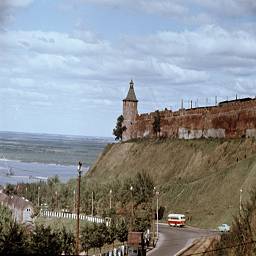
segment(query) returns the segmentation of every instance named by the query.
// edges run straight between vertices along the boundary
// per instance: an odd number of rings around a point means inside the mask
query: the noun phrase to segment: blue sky
[[[213,103],[216,95],[219,100],[233,99],[237,93],[238,97],[256,96],[256,2],[252,0],[183,0],[27,0],[0,0],[0,112],[0,130],[12,131],[107,136],[111,136],[117,117],[122,112],[122,100],[126,95],[130,78],[134,79],[136,93],[139,100],[139,112],[143,113],[165,108],[178,109],[182,98],[186,107],[191,99],[200,106]]]

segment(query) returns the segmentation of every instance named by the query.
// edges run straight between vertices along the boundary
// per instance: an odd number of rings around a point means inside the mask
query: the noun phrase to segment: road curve
[[[159,240],[157,244],[156,248],[155,248],[146,254],[152,256],[173,256],[178,252],[188,245],[195,239],[197,239],[201,237],[204,237],[216,235],[216,232],[208,230],[201,229],[189,227],[178,228],[174,227],[170,227],[169,225],[165,224],[159,224]]]

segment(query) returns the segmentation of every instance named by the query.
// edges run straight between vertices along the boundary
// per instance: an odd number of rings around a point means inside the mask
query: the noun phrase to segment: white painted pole
[[[242,194],[243,190],[241,188],[240,190],[240,194],[239,207],[239,213],[241,216],[242,208]]]
[[[157,225],[157,238],[158,240],[159,226],[159,220],[158,211],[159,205],[158,207],[159,199],[159,193],[157,190],[156,195],[157,198],[156,203],[157,203],[156,210]]]
[[[93,195],[94,193],[92,191],[92,217],[94,212],[94,207],[93,202],[94,204],[93,199]]]
[[[112,198],[112,189],[110,189],[110,210],[112,207],[112,200],[111,202]]]

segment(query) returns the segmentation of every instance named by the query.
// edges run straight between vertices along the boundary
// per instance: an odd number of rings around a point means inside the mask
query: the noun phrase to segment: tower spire
[[[125,141],[130,139],[133,138],[135,130],[135,128],[134,128],[136,123],[138,112],[137,107],[138,101],[135,94],[134,87],[134,83],[132,79],[129,84],[129,89],[128,93],[126,97],[123,101],[123,115],[124,119],[123,124],[126,128],[126,129],[123,133],[123,140]]]
[[[137,97],[136,99],[136,95],[134,89],[134,83],[132,79],[130,82],[130,85],[129,90],[127,96],[124,100],[125,101],[129,101],[138,102]]]

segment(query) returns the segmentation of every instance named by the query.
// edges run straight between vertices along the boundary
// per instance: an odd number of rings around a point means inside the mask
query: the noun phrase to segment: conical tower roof
[[[132,79],[130,82],[130,86],[127,96],[124,100],[125,101],[129,101],[138,102],[138,101],[136,97],[134,89],[134,84]]]

